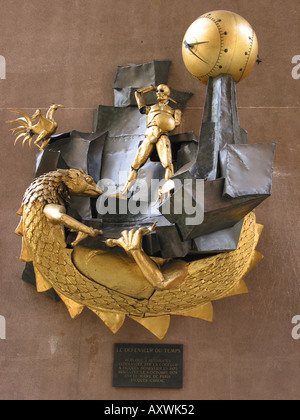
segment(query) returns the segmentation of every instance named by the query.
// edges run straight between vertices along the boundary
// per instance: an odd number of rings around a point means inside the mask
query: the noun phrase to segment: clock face
[[[257,59],[258,47],[256,35],[252,28],[246,20],[240,16],[232,12],[222,11],[214,11],[201,16],[189,27],[184,37],[182,45],[182,53],[184,64],[189,72],[202,83],[207,83],[208,79],[223,73],[232,75],[233,79],[237,82],[246,77],[252,69]]]

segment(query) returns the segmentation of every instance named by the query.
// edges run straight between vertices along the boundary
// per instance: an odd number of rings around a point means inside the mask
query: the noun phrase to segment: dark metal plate
[[[114,345],[113,387],[133,387],[156,388],[182,388],[183,364],[183,345],[167,344],[134,344],[119,343]]]

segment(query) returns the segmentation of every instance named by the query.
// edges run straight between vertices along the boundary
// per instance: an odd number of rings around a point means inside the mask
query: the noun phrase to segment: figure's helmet
[[[157,87],[156,91],[157,97],[157,98],[160,102],[161,100],[165,101],[168,101],[171,93],[170,89],[167,85],[161,84]]]

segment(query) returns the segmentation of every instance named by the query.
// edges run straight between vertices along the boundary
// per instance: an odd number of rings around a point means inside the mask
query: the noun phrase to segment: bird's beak
[[[65,106],[64,105],[56,104],[55,107],[57,109],[61,108],[65,108]]]

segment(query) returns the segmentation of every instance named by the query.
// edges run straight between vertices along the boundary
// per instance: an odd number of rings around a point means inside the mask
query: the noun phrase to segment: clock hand
[[[196,45],[205,44],[210,42],[208,41],[197,42],[191,43],[187,43],[185,40],[185,46],[190,47],[192,47]]]
[[[185,39],[184,43],[185,47],[187,47],[191,53],[197,57],[199,59],[206,64],[210,64],[204,60],[199,56],[195,53],[191,47],[191,45],[193,46],[193,44],[189,44]],[[201,42],[203,43],[207,43],[208,41],[206,42]],[[195,46],[197,44],[195,43],[194,43]]]

